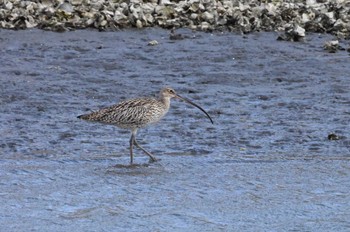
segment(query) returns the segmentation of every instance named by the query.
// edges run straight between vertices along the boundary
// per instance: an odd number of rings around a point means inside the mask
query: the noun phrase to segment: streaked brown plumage
[[[174,97],[181,99],[203,111],[213,124],[213,121],[206,111],[189,100],[180,96],[171,88],[163,88],[160,93],[159,99],[149,98],[138,98],[124,101],[119,103],[92,113],[78,116],[78,118],[83,119],[88,121],[92,121],[115,125],[121,128],[130,129],[133,131],[130,140],[130,163],[133,164],[133,145],[135,145],[145,152],[150,157],[152,161],[157,161],[154,156],[139,145],[136,140],[136,134],[138,129],[157,122],[168,112],[170,105],[170,99]]]

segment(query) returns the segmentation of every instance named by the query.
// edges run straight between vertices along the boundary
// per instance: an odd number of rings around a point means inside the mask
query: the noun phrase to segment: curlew
[[[124,101],[106,108],[103,108],[95,112],[78,116],[78,118],[91,121],[114,125],[118,127],[131,130],[130,147],[130,163],[133,164],[133,145],[135,145],[148,155],[152,161],[156,161],[156,158],[137,143],[136,136],[137,130],[150,124],[158,122],[169,110],[171,98],[178,98],[196,107],[206,114],[209,119],[213,123],[212,119],[204,109],[191,101],[179,95],[171,88],[162,88],[158,99],[150,98],[137,98]]]

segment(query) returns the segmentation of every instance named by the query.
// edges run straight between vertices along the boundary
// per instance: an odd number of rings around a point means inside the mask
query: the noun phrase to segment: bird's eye
[[[173,95],[174,91],[175,90],[170,89],[169,88],[169,93],[172,93]]]

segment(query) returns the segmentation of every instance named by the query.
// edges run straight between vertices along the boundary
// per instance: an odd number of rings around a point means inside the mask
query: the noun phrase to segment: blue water
[[[35,30],[17,31],[1,30],[0,125],[0,231],[350,231],[350,168],[349,115],[350,57],[345,50],[331,55],[322,49],[324,42],[333,39],[327,35],[308,35],[305,42],[295,43],[276,41],[277,33],[258,33],[243,36],[231,33],[204,33],[181,30],[177,32],[189,35],[188,39],[176,41],[168,40],[169,32],[161,29],[148,29],[104,33],[86,30],[63,33],[55,33]],[[143,96],[156,96],[163,86],[171,86],[181,95],[192,100],[207,110],[214,120],[213,126],[199,110],[175,99],[167,116],[157,124],[138,132],[138,141],[161,161],[149,164],[148,157],[139,150],[135,151],[137,165],[130,167],[128,145],[130,132],[107,125],[90,123],[79,120],[76,116],[129,98]],[[330,133],[336,134],[340,140],[327,140]],[[150,40],[158,40],[158,46],[146,46]]]

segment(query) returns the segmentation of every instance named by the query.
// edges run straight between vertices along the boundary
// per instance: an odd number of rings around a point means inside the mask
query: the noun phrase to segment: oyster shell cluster
[[[48,30],[59,31],[87,28],[96,28],[100,30],[115,30],[123,28],[135,27],[137,28],[157,26],[165,28],[171,28],[186,27],[197,30],[237,30],[243,33],[262,30],[267,31],[285,31],[285,36],[281,39],[292,40],[297,40],[304,36],[306,31],[331,33],[340,38],[350,39],[350,0],[293,0],[289,1],[277,0],[174,0],[55,0],[28,1],[18,0],[0,0],[0,27],[13,29],[39,28]]]

